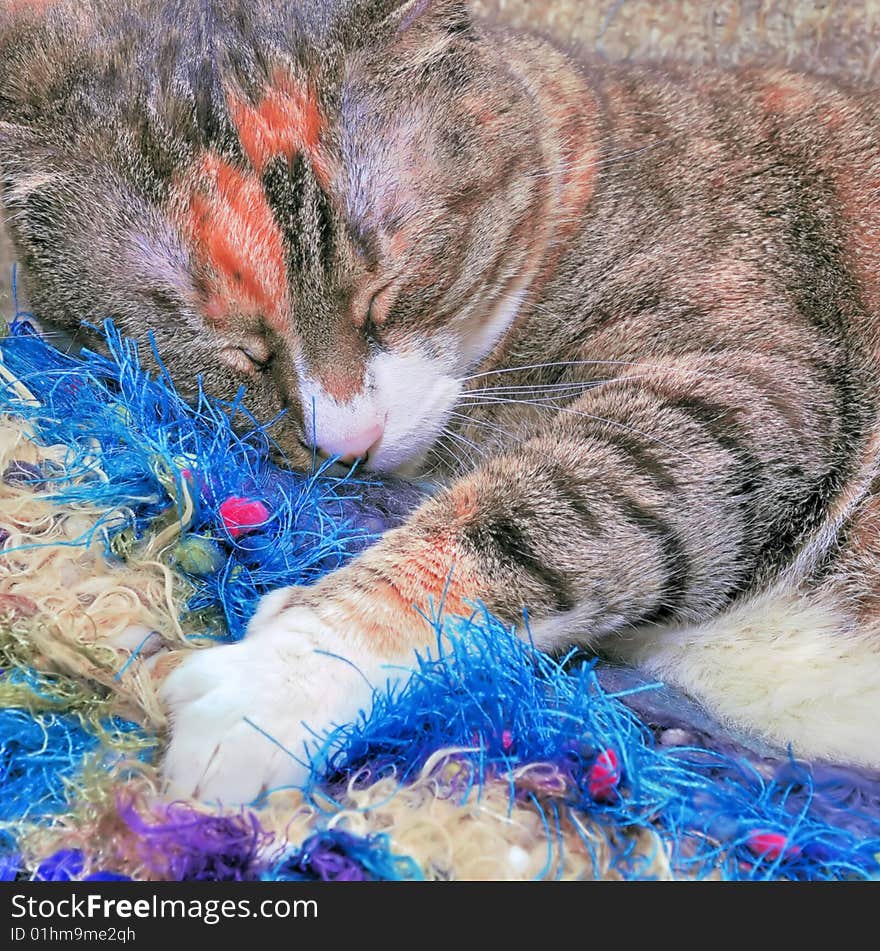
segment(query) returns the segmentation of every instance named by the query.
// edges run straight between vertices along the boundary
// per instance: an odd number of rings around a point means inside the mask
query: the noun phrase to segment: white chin
[[[403,477],[411,477],[417,475],[423,467],[426,453],[430,447],[414,443],[410,451],[403,447],[397,446],[381,447],[370,456],[367,468],[377,473],[397,475]]]

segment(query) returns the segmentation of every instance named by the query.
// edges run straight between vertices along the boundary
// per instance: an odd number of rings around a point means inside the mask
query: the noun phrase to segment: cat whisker
[[[517,384],[482,387],[466,390],[467,395],[494,395],[524,393],[532,393],[536,395],[547,393],[557,393],[561,394],[593,388],[609,380],[595,381],[576,381],[564,383],[542,384]]]
[[[597,359],[589,360],[555,361],[501,368],[494,370],[484,371],[459,378],[464,383],[494,375],[535,370],[582,366],[586,367],[603,366],[628,366],[679,373],[705,378],[712,378],[706,371],[673,366],[668,364],[647,363],[640,360],[609,360]]]
[[[422,473],[422,477],[428,480],[444,467],[444,460],[438,451],[432,445],[428,450],[426,454],[426,460],[431,459],[435,460],[433,464],[426,468]]]
[[[452,409],[449,414],[451,418],[459,419],[468,423],[482,426],[485,428],[505,434],[508,432],[497,424],[489,420],[472,417],[465,413],[462,413]]]
[[[447,429],[439,437],[428,451],[428,455],[437,460],[437,465],[428,471],[428,475],[442,468],[450,468],[450,460],[452,469],[463,471],[473,466],[473,457],[469,456],[466,460],[462,453],[455,452],[453,445],[445,445],[444,442],[451,434]]]
[[[449,417],[461,421],[462,425],[477,426],[485,430],[502,438],[506,438],[512,435],[511,431],[489,420],[483,419],[459,412],[451,411]]]
[[[575,381],[568,383],[538,384],[518,384],[483,387],[465,390],[461,396],[500,396],[509,395],[515,399],[520,392],[525,395],[534,394],[534,398],[549,399],[560,399],[570,396],[577,396],[581,392],[597,389],[616,383],[625,383],[632,380],[649,379],[655,375],[654,373],[639,373],[637,374],[628,374],[589,381]],[[704,374],[708,379],[710,374]]]
[[[476,452],[479,456],[484,456],[486,452],[473,442],[465,437],[461,434],[447,428],[444,430],[443,437],[446,438],[451,438],[463,445],[469,450]]]
[[[551,410],[558,413],[565,413],[612,426],[642,437],[650,441],[663,446],[676,454],[693,462],[698,465],[704,466],[699,460],[675,446],[660,438],[619,421],[574,409],[570,407],[557,405],[548,401],[532,400],[512,400],[497,398],[481,400],[467,401],[467,405],[478,406],[533,406],[539,409]]]

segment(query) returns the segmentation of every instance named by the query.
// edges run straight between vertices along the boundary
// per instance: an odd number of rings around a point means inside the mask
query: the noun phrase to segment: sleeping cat
[[[791,74],[581,65],[545,41],[475,22],[462,0],[105,0],[16,1],[0,19],[0,164],[5,205],[36,312],[69,329],[113,315],[126,333],[143,339],[151,330],[177,382],[230,397],[244,384],[252,409],[265,421],[285,412],[274,432],[291,465],[309,468],[314,450],[376,470],[432,478],[443,485],[401,528],[315,587],[280,590],[263,600],[244,642],[189,653],[163,685],[173,727],[164,767],[172,792],[235,803],[302,778],[304,743],[329,724],[349,720],[435,636],[413,606],[468,614],[476,601],[530,636],[548,652],[578,643],[641,663],[701,698],[717,714],[803,753],[880,767],[880,510],[877,454],[880,423],[880,112],[877,94]]]

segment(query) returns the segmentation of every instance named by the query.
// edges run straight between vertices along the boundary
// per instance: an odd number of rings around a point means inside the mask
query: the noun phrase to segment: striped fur
[[[307,464],[324,416],[342,441],[379,420],[386,432],[370,463],[430,474],[443,488],[402,527],[314,589],[279,592],[263,605],[246,645],[193,656],[169,678],[167,697],[177,721],[167,773],[182,791],[245,798],[296,770],[253,764],[242,715],[297,746],[303,717],[321,725],[364,701],[358,681],[314,658],[330,643],[369,671],[406,659],[431,636],[411,610],[435,602],[460,613],[477,599],[514,625],[528,612],[533,637],[549,651],[575,642],[632,657],[679,681],[724,715],[798,750],[880,766],[880,747],[864,728],[880,710],[877,550],[880,326],[880,109],[876,92],[778,71],[719,72],[581,64],[543,41],[471,21],[461,0],[265,2],[141,0],[116,8],[58,0],[44,15],[7,15],[0,43],[0,161],[6,205],[39,312],[68,325],[114,313],[131,334],[153,330],[179,380],[201,375],[222,396],[244,384],[260,417],[288,411],[281,442],[293,464]],[[840,723],[801,696],[796,717],[779,712],[780,638],[793,644],[790,691],[815,691],[816,678],[796,661],[807,654],[836,692]],[[248,664],[259,682],[301,685],[306,702],[240,686]],[[724,680],[725,645],[740,652]],[[334,678],[333,700],[315,686]],[[220,726],[205,711],[229,710]]]

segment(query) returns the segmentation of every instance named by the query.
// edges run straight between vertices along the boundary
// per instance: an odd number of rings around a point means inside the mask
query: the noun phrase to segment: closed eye
[[[258,353],[249,348],[240,348],[240,351],[257,370],[261,372],[265,372],[269,370],[272,364],[274,357],[271,353],[260,352]]]
[[[399,292],[399,285],[396,279],[386,280],[382,284],[381,279],[374,279],[361,286],[356,292],[351,303],[351,318],[355,326],[362,329],[370,338],[378,340],[379,330],[387,320],[392,306]]]
[[[221,356],[226,363],[234,369],[242,373],[249,374],[264,373],[269,371],[275,356],[265,348],[253,346],[238,346],[236,347],[226,347],[221,350]]]
[[[398,290],[396,283],[391,281],[374,292],[371,297],[367,312],[367,321],[376,326],[380,326],[385,323],[387,319]]]

